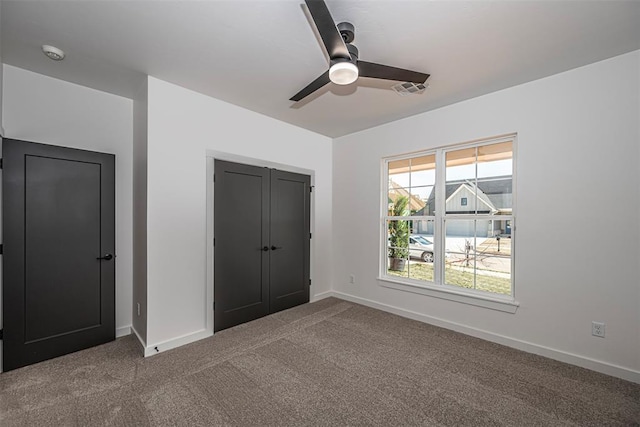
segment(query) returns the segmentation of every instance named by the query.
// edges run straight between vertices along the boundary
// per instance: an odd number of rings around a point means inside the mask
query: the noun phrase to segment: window
[[[514,172],[513,167],[515,136],[450,147],[445,147],[421,153],[384,159],[384,171],[386,186],[383,190],[382,236],[384,243],[381,258],[381,278],[386,281],[486,298],[513,299],[513,276]]]

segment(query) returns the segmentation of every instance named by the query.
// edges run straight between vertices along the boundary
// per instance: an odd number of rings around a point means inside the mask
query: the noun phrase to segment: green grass
[[[499,294],[510,295],[511,289],[510,279],[479,274],[476,277],[475,289]],[[430,281],[434,281],[433,264],[421,263],[407,263],[403,271],[394,271],[388,270],[389,275],[401,277],[406,277],[417,280]],[[472,269],[462,269],[447,267],[445,270],[445,280],[446,284],[470,289],[474,289],[474,277]]]

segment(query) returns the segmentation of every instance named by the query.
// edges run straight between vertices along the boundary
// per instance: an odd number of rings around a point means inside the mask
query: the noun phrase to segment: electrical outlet
[[[137,303],[137,316],[140,316],[141,311],[139,310],[141,310],[140,307],[140,303]]]
[[[355,284],[355,275],[351,274],[350,277],[350,284]]]
[[[600,322],[597,322],[593,321],[592,324],[592,335],[595,336],[604,338],[605,336],[605,324]]]

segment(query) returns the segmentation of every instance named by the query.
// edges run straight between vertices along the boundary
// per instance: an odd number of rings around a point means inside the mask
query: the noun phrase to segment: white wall
[[[133,103],[133,208],[133,298],[135,302],[132,306],[132,326],[141,341],[142,346],[146,348],[147,314],[147,138],[148,122],[147,118],[148,106],[147,102],[148,94],[148,80],[145,78],[134,98]],[[141,307],[138,313],[137,303]]]
[[[333,283],[337,294],[416,318],[635,380],[640,382],[640,283],[639,279],[640,167],[639,95],[640,91],[640,50],[625,55],[337,139],[334,143],[334,206],[340,208],[334,212]],[[520,308],[512,314],[382,287],[377,280],[380,191],[380,161],[382,157],[513,132],[518,132],[515,286]],[[606,322],[606,339],[591,336],[591,320]],[[356,284],[349,284],[349,274],[356,275]]]
[[[332,144],[331,139],[241,108],[149,77],[148,106],[148,211],[147,344],[149,348],[168,342],[184,342],[184,336],[201,337],[206,328],[206,195],[207,151],[212,150],[312,170],[315,176],[312,253],[312,296],[329,291],[331,286]]]
[[[9,138],[116,154],[116,325],[118,335],[128,333],[131,322],[132,278],[132,100],[109,94],[41,75],[4,64],[4,87],[3,102],[5,136]]]

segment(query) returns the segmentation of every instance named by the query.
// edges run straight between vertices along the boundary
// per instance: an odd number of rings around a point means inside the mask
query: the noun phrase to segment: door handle
[[[264,246],[261,250],[267,252],[265,251],[269,251],[269,247],[268,246]]]
[[[271,250],[283,249],[282,248],[282,247],[271,246]]]
[[[108,254],[104,255],[106,256],[95,258],[98,260],[106,260],[108,261],[114,258],[114,256],[113,255],[108,253]]]

